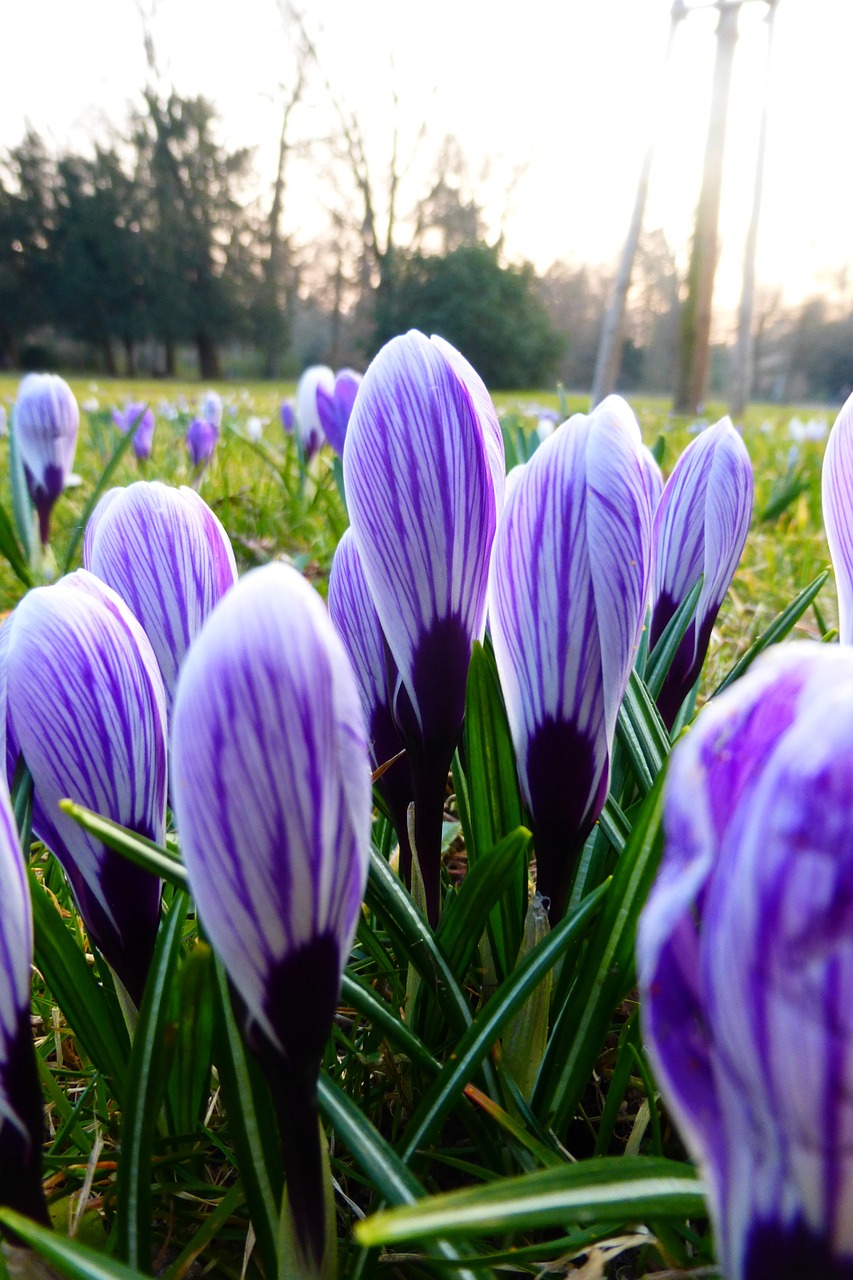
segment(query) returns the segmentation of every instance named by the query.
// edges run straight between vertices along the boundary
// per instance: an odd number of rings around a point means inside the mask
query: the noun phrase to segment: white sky
[[[445,133],[455,133],[475,175],[490,161],[490,175],[476,188],[496,228],[504,211],[507,251],[544,269],[554,260],[614,261],[628,225],[643,148],[656,113],[661,122],[646,227],[661,227],[684,260],[698,188],[714,56],[714,13],[695,13],[682,22],[667,77],[661,76],[671,0],[411,0],[301,0],[334,91],[358,114],[373,148],[377,180],[390,147],[391,91],[396,87],[404,155],[411,154],[422,122],[429,132],[415,155],[410,195],[414,198]],[[759,255],[759,281],[782,287],[788,301],[819,290],[853,258],[853,166],[851,162],[850,59],[853,48],[853,0],[779,0],[773,68],[770,131]],[[0,71],[0,149],[18,141],[28,120],[56,146],[81,145],[110,119],[120,125],[146,78],[139,16],[133,0],[0,0],[6,43]],[[278,134],[277,86],[291,74],[290,50],[275,0],[237,0],[226,7],[199,0],[158,0],[152,25],[159,57],[178,93],[202,92],[214,100],[223,116],[223,135],[230,143],[255,146],[259,180],[269,182]],[[722,213],[722,251],[716,301],[724,308],[736,305],[743,240],[749,214],[764,58],[764,2],[745,5],[735,68]],[[286,222],[306,243],[323,223],[328,190],[314,168],[295,162]],[[321,78],[315,74],[305,103],[294,120],[294,139],[325,136],[331,120]],[[507,204],[509,176],[520,173]]]

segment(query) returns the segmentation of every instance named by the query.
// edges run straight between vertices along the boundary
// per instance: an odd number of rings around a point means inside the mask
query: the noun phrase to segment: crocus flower
[[[323,387],[331,398],[335,394],[335,377],[333,371],[326,366],[317,365],[307,368],[301,375],[297,386],[296,399],[296,429],[306,460],[310,461],[319,450],[326,439],[318,405],[318,389]]]
[[[649,494],[652,511],[655,511],[662,495],[664,487],[664,478],[660,467],[653,453],[647,446],[643,445],[641,451],[641,457],[646,478],[647,489]]]
[[[33,935],[30,900],[25,864],[5,780],[0,776],[0,951],[0,1204],[42,1221],[48,1220],[41,1182],[41,1149],[43,1138],[42,1100],[38,1082],[30,1019],[30,971],[33,953]]]
[[[769,652],[748,674],[707,707],[673,753],[665,793],[663,863],[640,922],[637,955],[645,1036],[665,1101],[702,1173],[709,1196],[721,1269],[727,1280],[848,1280],[853,1274],[853,1079],[853,1006],[849,997],[853,978],[853,842],[849,800],[853,787],[853,654],[846,648],[797,643]]]
[[[325,380],[318,381],[316,392],[318,410],[323,432],[330,445],[338,454],[342,456],[347,429],[355,400],[362,378],[360,374],[351,369],[343,369],[336,373],[333,392],[329,392]]]
[[[369,591],[352,530],[348,529],[340,540],[334,556],[329,577],[328,598],[330,616],[342,640],[354,671],[367,726],[372,766],[375,772],[385,766],[405,748],[392,711],[392,697],[397,681],[397,670],[386,643],[375,605]],[[407,830],[407,814],[413,795],[411,771],[406,758],[398,760],[383,772],[377,784],[386,802],[399,839],[401,874],[406,882],[411,879],[411,853]]]
[[[822,473],[822,504],[825,529],[835,576],[838,599],[839,627],[839,638],[842,644],[853,644],[853,394],[843,406],[830,433],[824,457]]]
[[[367,870],[371,815],[370,769],[362,714],[351,666],[319,595],[291,568],[275,563],[248,573],[214,611],[188,656],[179,680],[173,726],[172,789],[185,862],[204,927],[245,1007],[245,1032],[272,1080],[279,1109],[290,1203],[304,1253],[318,1263],[325,1246],[316,1092],[317,1071],[333,1019],[341,978],[359,917]]]
[[[191,423],[187,431],[186,442],[192,465],[195,469],[200,470],[210,461],[219,438],[219,428],[211,421],[196,418]]]
[[[166,722],[163,683],[152,647],[139,622],[114,591],[84,569],[54,584],[28,592],[4,627],[7,738],[18,745],[34,780],[33,831],[56,855],[67,874],[89,934],[138,1004],[150,963],[159,919],[160,885],[154,877],[103,846],[57,807],[63,798],[72,799],[161,844],[165,826],[166,774]]]
[[[264,422],[262,418],[256,415],[250,415],[246,421],[246,433],[249,439],[256,442],[262,439]]]
[[[205,394],[202,401],[200,416],[202,420],[213,425],[218,433],[221,429],[223,416],[223,404],[220,394],[214,390],[210,389]]]
[[[516,754],[521,790],[533,820],[539,892],[551,899],[552,913],[561,911],[578,854],[606,799],[616,720],[640,639],[650,572],[651,514],[637,433],[605,401],[590,416],[575,415],[543,442],[526,466],[509,499],[495,541],[489,588],[490,626]]]
[[[488,564],[505,481],[501,428],[482,381],[461,354],[442,340],[413,331],[388,343],[372,362],[361,385],[347,433],[343,464],[345,485],[356,546],[386,640],[399,673],[392,711],[405,740],[414,783],[416,843],[430,919],[438,919],[441,821],[447,773],[463,719],[467,673],[473,641],[484,634]]]
[[[112,416],[114,424],[123,433],[133,430],[132,447],[137,458],[141,461],[148,459],[152,450],[155,421],[153,410],[145,403],[131,403],[123,412],[113,409]]]
[[[237,579],[236,563],[230,540],[217,517],[197,493],[188,487],[177,489],[158,482],[136,482],[128,487],[109,490],[99,502],[85,530],[83,554],[84,566],[114,589],[128,605],[150,639],[165,685],[167,713],[171,711],[179,666],[211,610]]]
[[[28,374],[21,382],[15,407],[13,425],[31,499],[37,513],[42,544],[46,546],[49,540],[51,511],[71,472],[75,453],[79,421],[79,409],[71,389],[60,376],[48,374]]]
[[[295,412],[292,400],[286,399],[281,402],[280,412],[283,429],[288,434],[292,434],[295,426]]]
[[[702,432],[681,455],[664,489],[655,514],[652,607],[649,641],[652,650],[672,617],[701,576],[705,576],[695,612],[675,656],[658,699],[658,707],[667,726],[672,728],[681,705],[699,676],[706,655],[712,628],[737,566],[749,528],[753,498],[752,466],[743,441],[728,417]]]

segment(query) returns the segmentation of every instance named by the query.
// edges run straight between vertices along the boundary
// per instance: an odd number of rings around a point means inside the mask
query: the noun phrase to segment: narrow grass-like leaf
[[[215,1008],[215,974],[213,953],[206,943],[199,941],[189,952],[177,977],[177,991],[170,1014],[176,1021],[174,1064],[169,1083],[169,1104],[173,1133],[186,1134],[194,1131],[210,1095],[213,1031]]]
[[[4,556],[16,577],[28,588],[33,585],[33,576],[28,561],[27,556],[22,550],[11,519],[4,505],[0,502],[0,554]]]
[[[34,508],[30,497],[16,431],[13,422],[12,429],[9,434],[9,473],[12,501],[12,513],[19,543],[30,566],[36,561],[38,545]]]
[[[216,1237],[228,1221],[230,1217],[244,1200],[242,1184],[238,1182],[229,1188],[217,1207],[211,1212],[172,1264],[163,1274],[163,1280],[182,1280],[193,1263]]]
[[[509,888],[521,892],[518,871],[522,869],[524,876],[524,895],[520,901],[526,906],[527,853],[532,839],[531,833],[522,827],[500,840],[490,852],[484,853],[469,867],[465,878],[456,895],[445,907],[436,935],[436,940],[442,948],[458,981],[462,981],[483,932],[492,907]]]
[[[518,1120],[494,1101],[473,1085],[466,1085],[464,1091],[465,1096],[492,1118],[495,1122],[518,1146],[523,1148],[533,1156],[537,1164],[542,1167],[553,1167],[562,1166],[565,1162],[563,1157],[540,1141]]]
[[[454,1238],[468,1238],[487,1232],[525,1231],[537,1228],[564,1226],[567,1222],[630,1221],[644,1222],[653,1217],[680,1218],[706,1213],[703,1189],[691,1167],[679,1162],[640,1157],[607,1157],[578,1162],[433,1197],[414,1206],[382,1211],[356,1225],[355,1236],[364,1246],[432,1238],[439,1234]]]
[[[404,1054],[416,1065],[434,1075],[440,1070],[440,1065],[420,1038],[412,1032],[410,1028],[396,1016],[387,1002],[383,1000],[364,982],[352,974],[345,974],[342,981],[341,1002],[352,1005],[386,1039],[396,1052]]]
[[[662,769],[637,818],[631,838],[618,862],[609,893],[585,953],[579,974],[552,1034],[533,1097],[532,1108],[541,1121],[561,1133],[572,1115],[594,1068],[615,1009],[631,985],[634,969],[634,945],[637,921],[658,866],[662,844],[661,820],[664,773]]]
[[[467,813],[466,846],[470,869],[505,837],[522,825],[524,819],[511,736],[493,652],[475,641],[468,674],[463,738],[467,793]],[[527,867],[520,864],[490,918],[489,934],[498,974],[501,979],[511,970],[518,952],[527,902]]]
[[[230,1132],[265,1275],[271,1280],[278,1275],[277,1242],[280,1205],[284,1180],[277,1135],[277,1125],[269,1093],[256,1064],[247,1052],[234,1016],[227,976],[221,962],[216,959],[218,1032],[215,1055]]]
[[[0,1223],[29,1245],[37,1253],[70,1280],[145,1280],[142,1273],[95,1250],[37,1224],[30,1219],[3,1207],[0,1211]]]
[[[619,711],[617,723],[617,734],[627,753],[637,785],[642,794],[646,794],[652,787],[664,764],[670,749],[670,739],[662,719],[643,681],[636,671],[632,671],[624,699]]]
[[[188,890],[189,886],[187,875],[182,863],[169,850],[115,822],[67,799],[60,802],[60,808],[86,830],[97,837],[100,841],[132,862],[180,889]]]
[[[715,697],[742,676],[761,652],[771,645],[778,643],[786,637],[814,600],[829,577],[830,570],[828,568],[815,578],[773,621],[714,690],[710,696]]]
[[[128,431],[121,436],[112,453],[84,508],[79,521],[75,525],[66,552],[62,567],[62,575],[69,573],[83,536],[86,526],[100,498],[110,483],[115,472],[124,455],[129,449],[135,436],[135,431]],[[147,405],[141,410],[143,414]]]
[[[136,1028],[128,1071],[126,1096],[122,1114],[121,1153],[118,1175],[116,1227],[119,1253],[133,1266],[148,1269],[151,1261],[151,1155],[156,1123],[166,1088],[165,1041],[170,992],[177,966],[188,902],[187,895],[178,894],[173,901],[168,915],[161,924]]]
[[[474,1075],[481,1069],[502,1029],[509,1020],[523,1005],[537,985],[558,960],[577,935],[586,929],[598,910],[610,886],[607,881],[564,918],[538,946],[526,956],[483,1009],[459,1041],[452,1057],[421,1099],[407,1127],[400,1154],[407,1163],[443,1122]]]
[[[692,618],[702,590],[704,575],[700,576],[666,626],[653,650],[648,657],[643,672],[643,679],[650,695],[654,700],[659,695],[672,662]]]
[[[321,1112],[351,1153],[380,1195],[392,1205],[415,1205],[424,1195],[423,1187],[415,1176],[400,1159],[395,1151],[362,1113],[353,1101],[322,1073],[318,1082],[318,1093]],[[435,1254],[454,1262],[460,1258],[460,1253],[452,1246],[440,1240],[435,1244]],[[487,1280],[486,1273],[463,1269],[454,1272],[463,1280]]]
[[[394,872],[376,850],[371,850],[370,864],[366,898],[369,908],[378,915],[402,953],[412,964],[444,1012],[451,1027],[460,1033],[471,1024],[471,1014],[468,1002],[456,979],[446,957],[437,944],[433,932]]]
[[[102,1074],[109,1079],[115,1096],[120,1100],[124,1097],[128,1057],[130,1049],[126,1031],[111,1010],[108,995],[100,985],[80,949],[75,943],[51,897],[31,869],[30,881],[35,937],[35,964],[74,1031],[80,1046]]]

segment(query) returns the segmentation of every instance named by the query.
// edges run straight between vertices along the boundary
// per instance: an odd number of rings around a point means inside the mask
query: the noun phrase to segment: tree
[[[466,356],[491,388],[515,388],[538,385],[552,376],[562,343],[554,331],[537,292],[535,277],[531,266],[502,266],[496,248],[481,245],[463,245],[444,256],[416,254],[409,256],[398,255],[393,292],[377,298],[376,337],[377,344],[412,327],[443,336]]]
[[[0,169],[0,366],[19,366],[23,340],[35,329],[51,320],[51,294],[56,275],[53,257],[52,234],[55,223],[55,168],[40,137],[29,129],[20,145],[9,152]]]

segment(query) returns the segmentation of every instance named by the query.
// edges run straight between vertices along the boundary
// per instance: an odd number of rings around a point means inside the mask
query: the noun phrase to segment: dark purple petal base
[[[550,899],[550,916],[553,921],[560,918],[581,849],[605,801],[608,783],[608,771],[599,779],[595,779],[594,746],[575,724],[549,718],[537,727],[529,745],[526,768],[529,786],[537,867],[537,890],[544,897]]]
[[[56,501],[63,491],[64,485],[64,473],[61,467],[51,464],[46,465],[42,479],[37,480],[25,463],[24,467],[26,480],[31,499],[38,515],[40,538],[43,546],[47,546],[49,542],[51,512]]]
[[[753,1225],[747,1244],[741,1280],[853,1280],[853,1258],[842,1259],[831,1255],[825,1238],[817,1237],[804,1222],[799,1221],[785,1226],[775,1222],[758,1222]]]
[[[41,1161],[44,1130],[42,1098],[38,1082],[28,1007],[20,1012],[18,1026],[2,1068],[4,1086],[11,1103],[27,1130],[26,1139],[12,1123],[0,1121],[0,1204],[45,1224],[49,1221],[41,1180]]]

